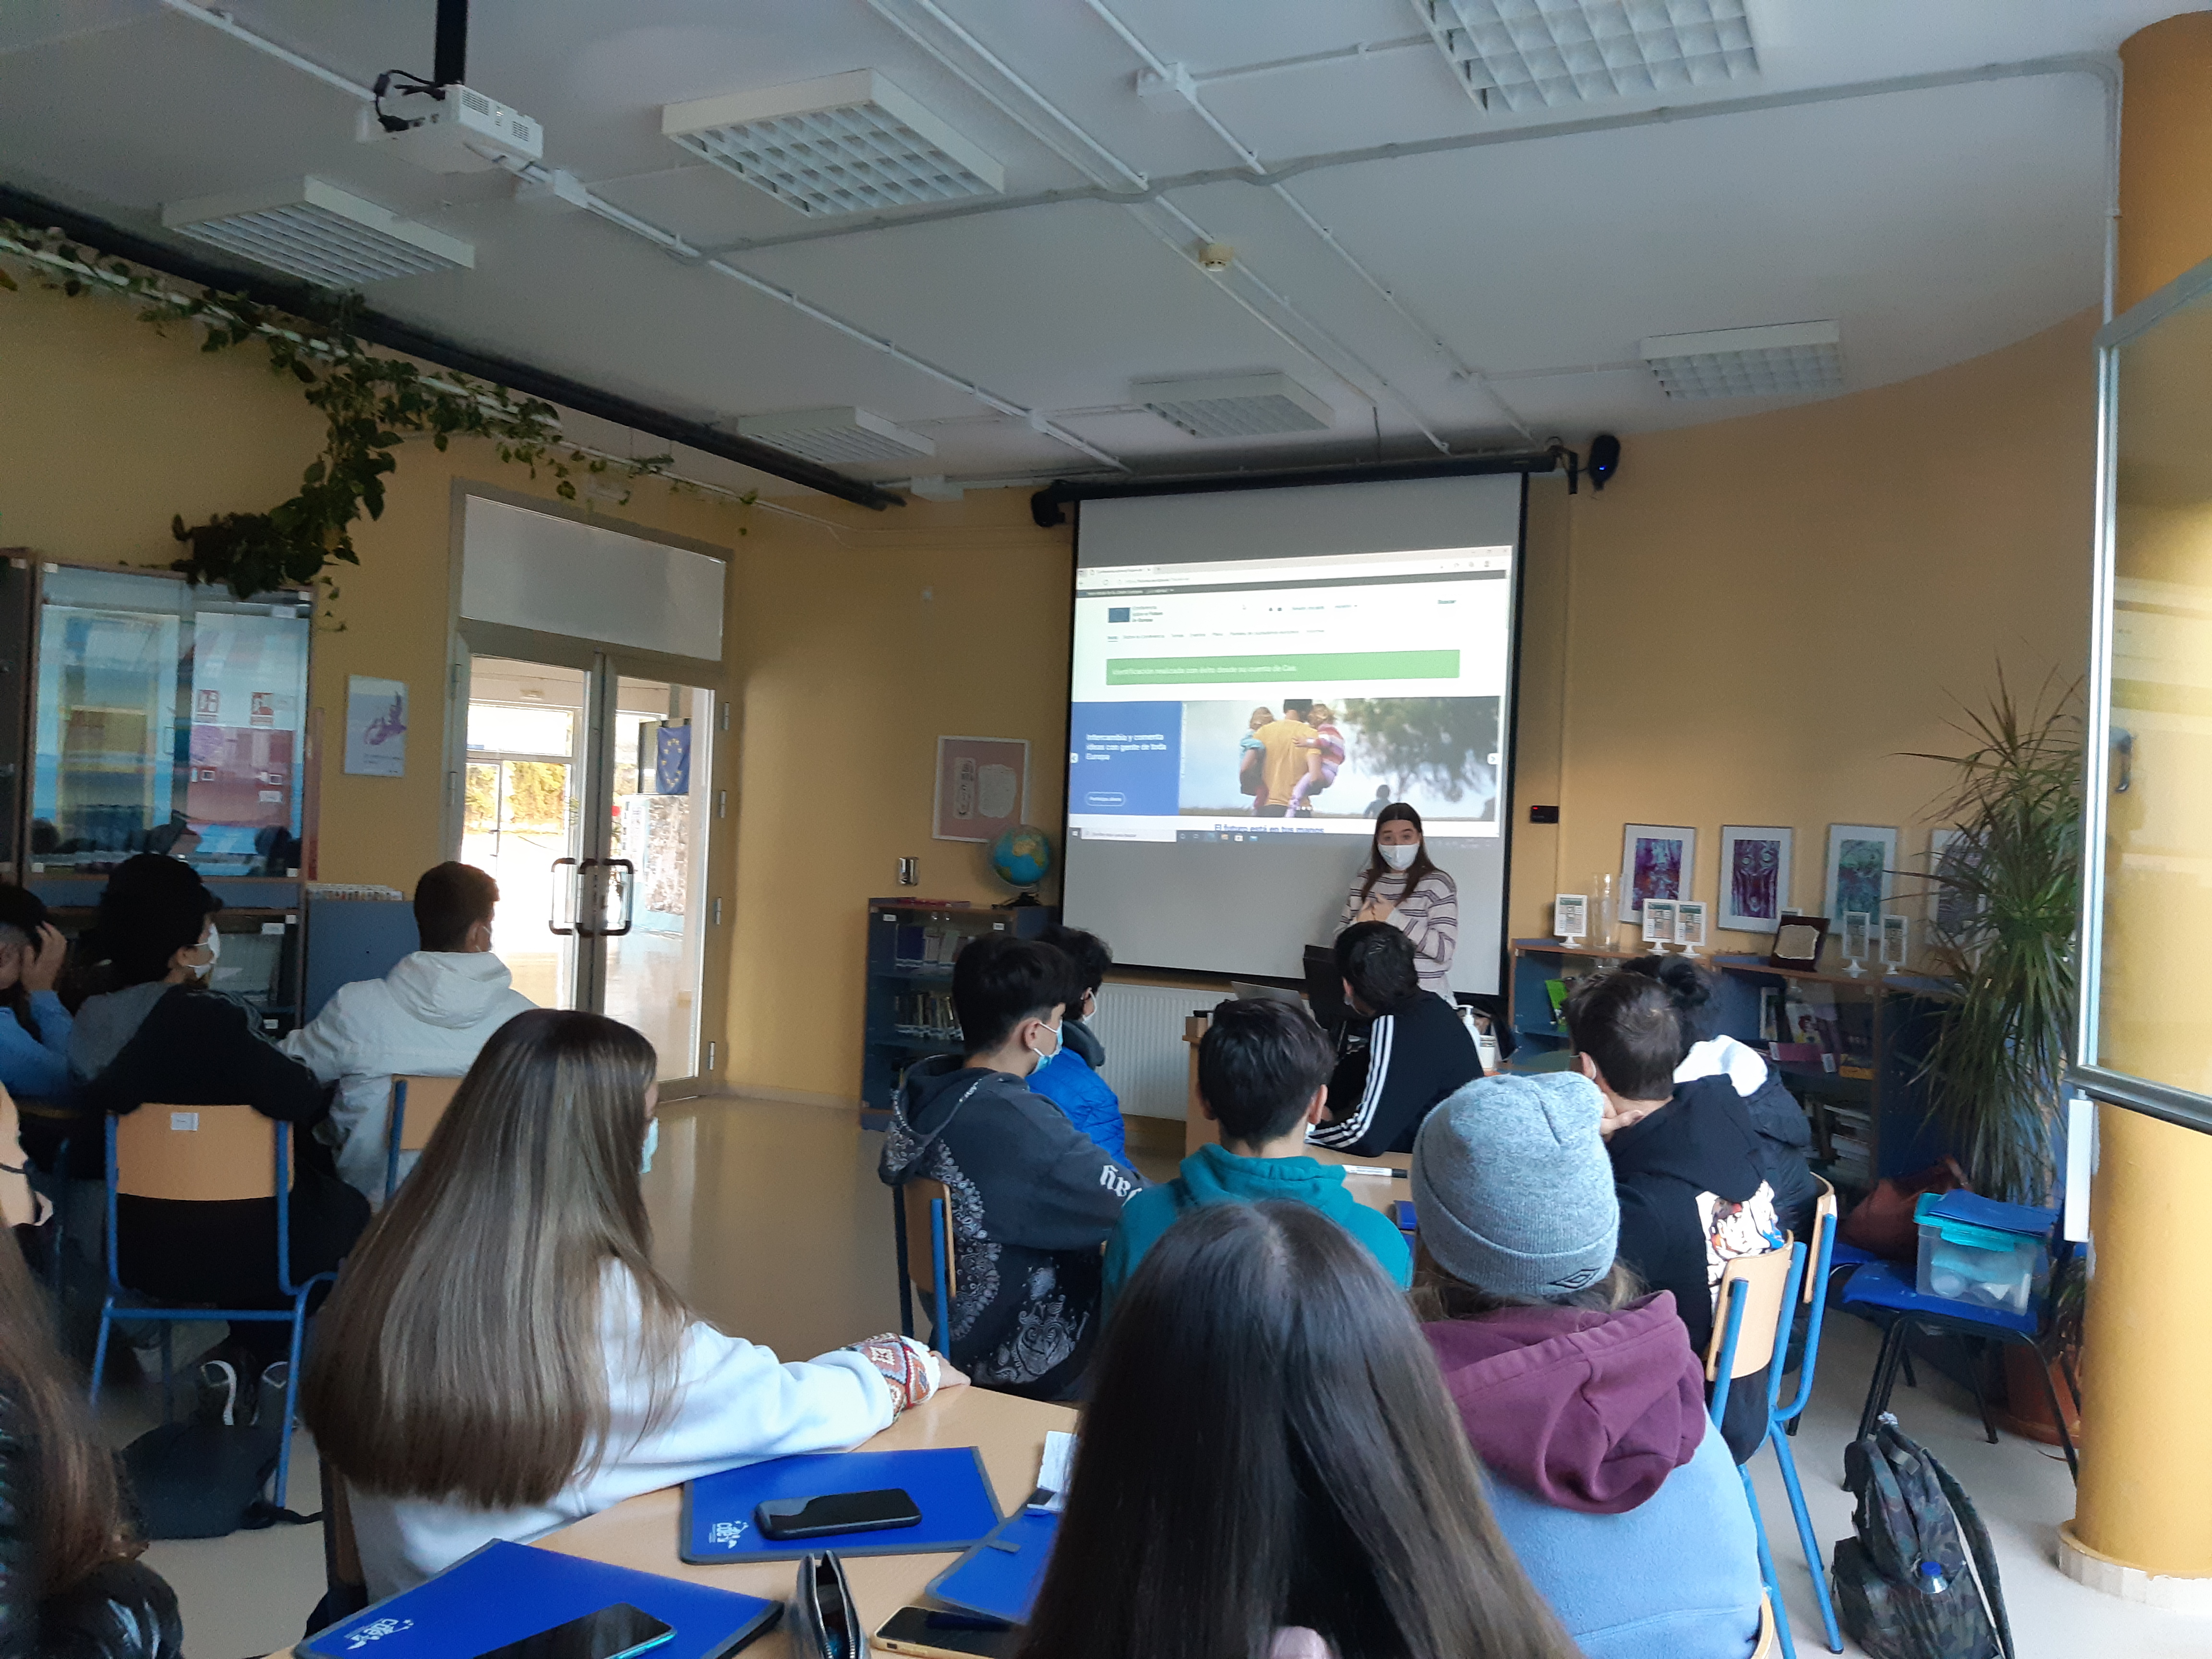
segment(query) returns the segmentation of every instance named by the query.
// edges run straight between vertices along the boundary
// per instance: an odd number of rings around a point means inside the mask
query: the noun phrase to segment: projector
[[[416,166],[441,173],[487,171],[502,161],[535,162],[543,159],[543,130],[539,123],[457,82],[433,90],[394,90],[383,94],[380,111],[365,107],[359,117],[357,137],[362,142],[385,144]],[[403,123],[395,130],[386,121]]]

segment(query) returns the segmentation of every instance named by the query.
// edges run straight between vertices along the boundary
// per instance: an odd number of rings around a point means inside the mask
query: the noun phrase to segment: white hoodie
[[[338,1172],[348,1182],[380,1206],[386,1182],[391,1078],[395,1074],[459,1075],[466,1072],[489,1036],[511,1018],[537,1006],[512,988],[508,968],[494,954],[417,951],[402,959],[383,979],[358,981],[341,987],[313,1022],[283,1039],[283,1051],[307,1066],[321,1081],[342,1081],[325,1135],[335,1138]],[[403,1154],[402,1173],[413,1160]]]

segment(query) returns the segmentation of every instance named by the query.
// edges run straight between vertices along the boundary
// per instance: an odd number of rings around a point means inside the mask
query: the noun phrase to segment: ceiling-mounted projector
[[[377,104],[360,112],[356,137],[362,142],[386,145],[410,161],[429,171],[444,173],[487,171],[502,161],[539,161],[543,155],[543,130],[540,123],[460,83],[387,88],[389,77],[380,80]]]

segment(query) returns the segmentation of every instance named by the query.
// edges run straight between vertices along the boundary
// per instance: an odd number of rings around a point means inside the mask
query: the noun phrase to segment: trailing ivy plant
[[[179,326],[198,330],[201,351],[215,353],[259,343],[273,374],[296,382],[325,422],[325,447],[304,471],[298,493],[264,512],[221,514],[194,526],[174,515],[171,532],[188,550],[170,565],[195,584],[224,585],[240,599],[279,587],[319,584],[335,599],[329,566],[359,563],[351,530],[361,515],[380,519],[401,444],[423,435],[442,452],[456,435],[489,440],[501,460],[551,474],[561,498],[576,499],[579,477],[614,471],[631,477],[659,473],[673,461],[667,454],[624,463],[591,453],[563,438],[554,406],[491,383],[372,350],[355,333],[360,296],[335,295],[295,314],[233,293],[188,292],[153,271],[73,243],[58,230],[40,230],[0,218],[0,258],[28,270],[41,286],[71,297],[103,293],[136,303],[137,318],[160,331]],[[0,289],[15,292],[20,285],[0,262]]]

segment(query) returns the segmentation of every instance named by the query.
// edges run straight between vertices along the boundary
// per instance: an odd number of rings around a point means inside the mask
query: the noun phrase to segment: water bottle
[[[1941,1595],[1948,1588],[1948,1582],[1940,1562],[1923,1559],[1917,1564],[1921,1590],[1929,1595]]]

